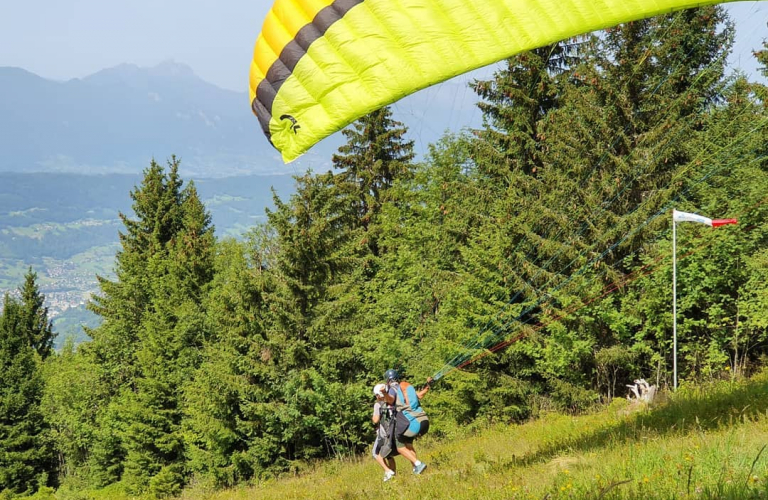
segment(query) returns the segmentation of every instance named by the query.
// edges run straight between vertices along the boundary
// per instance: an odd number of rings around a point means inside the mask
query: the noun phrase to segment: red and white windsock
[[[737,219],[712,219],[696,214],[678,211],[673,209],[673,222],[695,222],[705,224],[712,227],[718,227],[730,224],[737,224]]]

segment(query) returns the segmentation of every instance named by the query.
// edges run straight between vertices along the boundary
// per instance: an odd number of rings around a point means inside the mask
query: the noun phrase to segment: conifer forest
[[[296,175],[294,195],[275,199],[267,221],[240,238],[218,238],[193,181],[181,178],[176,156],[146,165],[142,180],[129,194],[133,212],[123,214],[113,276],[99,278],[99,290],[88,306],[102,322],[86,332],[91,341],[54,350],[50,320],[32,268],[15,296],[5,295],[0,316],[0,499],[67,484],[97,489],[117,484],[130,493],[174,497],[192,482],[223,488],[281,475],[311,460],[367,453],[371,443],[371,388],[393,367],[415,385],[436,378],[427,406],[435,437],[448,428],[480,422],[525,422],[543,409],[574,415],[627,394],[626,385],[641,377],[665,390],[673,387],[673,326],[676,322],[678,378],[681,384],[751,374],[768,362],[768,86],[726,70],[735,28],[721,7],[704,7],[638,21],[522,53],[507,60],[492,78],[470,84],[479,99],[484,126],[445,136],[418,159],[406,124],[395,120],[386,106],[345,128],[345,143],[332,158],[333,170]],[[682,222],[676,233],[677,315],[672,312],[672,209],[718,218],[736,218],[739,224],[717,228]],[[768,43],[754,55],[768,78]]]

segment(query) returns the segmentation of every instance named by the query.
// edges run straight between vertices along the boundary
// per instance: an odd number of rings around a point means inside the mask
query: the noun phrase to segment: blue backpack
[[[397,413],[395,431],[398,437],[413,438],[427,434],[429,426],[429,419],[420,404],[415,388],[409,383],[404,392],[400,383],[396,387],[397,396],[395,406]]]

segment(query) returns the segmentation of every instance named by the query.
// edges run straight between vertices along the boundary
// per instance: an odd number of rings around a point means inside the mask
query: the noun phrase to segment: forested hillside
[[[141,175],[85,175],[44,173],[30,174],[0,173],[0,295],[15,290],[30,266],[37,272],[40,291],[44,293],[57,336],[56,343],[60,348],[68,336],[73,335],[79,340],[87,339],[80,325],[97,326],[100,321],[94,314],[86,310],[84,304],[97,289],[97,274],[111,276],[121,228],[119,213],[131,211],[130,191],[141,179]],[[244,177],[195,179],[195,185],[211,217],[218,237],[239,237],[251,227],[266,220],[265,208],[271,206],[273,190],[284,197],[294,191],[294,181],[290,175],[253,175]]]
[[[166,167],[152,161],[131,193],[132,213],[122,213],[115,277],[99,277],[99,295],[88,305],[103,321],[88,333],[92,341],[47,357],[38,351],[45,313],[29,293],[21,301],[8,298],[0,326],[0,361],[18,374],[3,380],[0,395],[17,405],[0,415],[0,447],[15,451],[0,457],[0,481],[8,496],[63,485],[166,497],[178,496],[186,486],[227,487],[295,472],[312,459],[354,455],[371,445],[371,388],[388,368],[396,368],[416,385],[431,376],[438,380],[424,406],[437,423],[429,433],[438,438],[450,427],[497,422],[523,422],[549,409],[573,415],[625,395],[625,384],[642,377],[663,389],[673,386],[672,303],[672,208],[716,218],[738,218],[738,224],[717,228],[681,222],[677,229],[677,362],[682,384],[751,374],[768,356],[768,89],[724,69],[734,30],[720,7],[709,7],[638,21],[515,56],[490,80],[473,83],[485,121],[483,128],[445,137],[417,164],[406,125],[393,120],[388,107],[370,114],[343,131],[347,141],[333,158],[334,171],[297,176],[295,195],[276,198],[265,223],[254,227],[243,241],[214,237],[210,216],[194,184],[183,181],[173,156]],[[35,311],[36,325],[12,323],[16,309]],[[768,74],[768,45],[756,55]],[[24,287],[33,291],[35,276],[29,274]]]
[[[78,253],[95,246],[116,243],[120,212],[131,211],[129,192],[141,179],[141,175],[85,175],[44,173],[28,174],[0,173],[0,259],[25,260],[30,264],[39,264],[46,258],[67,259]],[[293,190],[293,180],[287,175],[253,175],[228,178],[202,178],[194,181],[207,208],[213,214],[218,236],[237,236],[264,218],[264,207],[271,206],[272,189],[284,196]],[[0,275],[0,289],[7,276]]]

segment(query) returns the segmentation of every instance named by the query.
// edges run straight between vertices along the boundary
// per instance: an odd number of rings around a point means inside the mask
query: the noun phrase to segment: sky
[[[203,79],[225,89],[247,92],[249,67],[256,38],[273,0],[133,0],[121,2],[106,0],[0,0],[0,66],[20,67],[45,78],[59,80],[84,77],[106,68],[129,62],[146,68],[170,60],[188,65]],[[422,136],[431,138],[446,129],[457,130],[465,126],[478,126],[481,117],[475,106],[475,96],[466,84],[474,78],[490,76],[492,67],[461,76],[419,93],[393,106],[396,117],[406,122],[418,143]],[[761,47],[764,39],[768,38],[768,0],[725,4],[737,24],[737,38],[730,64],[758,79],[757,66],[750,52]],[[447,106],[450,112],[440,114],[439,120],[430,119],[427,109]]]

